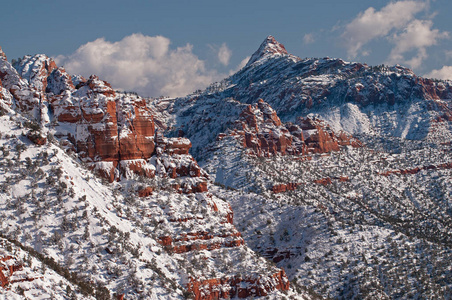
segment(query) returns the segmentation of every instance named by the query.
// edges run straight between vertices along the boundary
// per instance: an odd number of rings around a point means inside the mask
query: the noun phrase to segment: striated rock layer
[[[184,191],[206,191],[205,175],[189,154],[191,143],[187,138],[165,138],[157,130],[152,111],[147,107],[145,99],[136,95],[117,92],[106,82],[93,75],[87,79],[80,77],[70,77],[63,68],[58,68],[53,60],[44,55],[26,56],[13,65],[6,61],[6,55],[0,58],[1,97],[12,102],[24,113],[31,116],[42,125],[51,121],[49,116],[52,116],[55,133],[67,150],[76,152],[87,165],[110,182],[136,174],[153,177],[158,173],[163,176],[171,178],[190,176],[198,179],[178,188]],[[40,144],[45,140],[33,137],[33,140]]]
[[[174,179],[179,177],[190,178],[179,183],[176,189],[181,192],[203,192],[207,190],[206,175],[189,154],[191,143],[187,138],[166,138],[158,131],[166,128],[162,122],[154,123],[154,113],[146,104],[146,100],[134,94],[117,92],[108,83],[93,75],[86,79],[80,76],[70,76],[63,68],[59,68],[52,59],[44,55],[26,56],[12,65],[6,60],[6,56],[1,50],[0,63],[0,95],[3,105],[15,106],[23,113],[38,122],[41,127],[50,122],[56,136],[67,151],[76,152],[85,164],[110,182],[136,175],[143,175],[151,178],[157,175]],[[46,137],[38,132],[29,135],[30,139],[37,144],[46,143]]]

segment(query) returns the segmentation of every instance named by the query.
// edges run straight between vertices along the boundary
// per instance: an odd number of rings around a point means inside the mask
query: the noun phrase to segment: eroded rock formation
[[[241,140],[244,147],[252,150],[253,153],[258,156],[272,156],[277,154],[304,155],[312,153],[327,153],[333,151],[339,151],[341,146],[350,145],[354,147],[361,147],[363,143],[344,132],[337,134],[332,131],[327,124],[320,120],[305,118],[299,118],[295,124],[291,123],[283,124],[271,106],[260,98],[256,105],[248,105],[241,114],[239,119],[236,123],[236,127],[231,134],[236,136]],[[225,136],[219,136],[220,139]]]
[[[196,300],[226,299],[233,298],[245,298],[266,296],[275,289],[284,291],[289,289],[289,282],[283,269],[271,275],[251,276],[248,277],[218,278],[199,281],[195,279],[192,279],[188,286],[188,291],[193,292]]]

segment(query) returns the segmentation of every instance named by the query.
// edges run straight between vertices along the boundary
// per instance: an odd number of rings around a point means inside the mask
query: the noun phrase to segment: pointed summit
[[[7,59],[6,54],[4,53],[1,47],[0,48],[0,57],[3,57],[6,61]]]
[[[277,42],[273,36],[269,35],[263,42],[260,46],[258,50],[252,55],[246,66],[250,65],[255,62],[263,58],[269,57],[272,56],[279,56],[288,55],[288,53],[285,48],[283,44]]]

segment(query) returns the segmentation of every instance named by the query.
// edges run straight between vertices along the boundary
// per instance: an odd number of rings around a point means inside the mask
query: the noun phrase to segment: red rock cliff
[[[256,105],[249,105],[243,110],[232,134],[241,139],[244,147],[251,149],[254,154],[258,156],[271,156],[279,154],[284,155],[288,154],[293,155],[303,155],[311,153],[325,153],[339,150],[340,146],[351,145],[355,147],[361,147],[362,145],[360,141],[343,132],[336,134],[321,120],[306,119],[300,118],[296,124],[289,123],[285,124],[282,123],[274,110],[264,100],[260,99]]]
[[[199,281],[195,279],[191,279],[191,281],[188,285],[188,291],[193,293],[196,300],[226,299],[233,298],[245,298],[266,296],[270,293],[276,290],[284,291],[289,289],[289,281],[283,269],[273,274],[242,278],[240,277],[228,278],[211,279]]]

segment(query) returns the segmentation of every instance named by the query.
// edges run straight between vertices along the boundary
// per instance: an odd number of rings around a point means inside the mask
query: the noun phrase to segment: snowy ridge
[[[246,66],[252,65],[253,64],[259,61],[261,62],[266,59],[275,58],[273,57],[288,55],[288,53],[283,45],[276,41],[274,37],[272,36],[268,36],[260,46],[258,50],[252,55],[250,59],[247,63]]]
[[[204,111],[212,112],[226,99],[234,99],[238,105],[245,103],[250,104],[257,103],[260,98],[266,101],[276,112],[283,122],[295,122],[299,116],[322,119],[336,132],[343,131],[353,134],[365,133],[380,136],[389,136],[413,139],[421,139],[425,138],[433,121],[439,118],[447,120],[451,118],[450,101],[452,97],[452,85],[448,82],[436,81],[416,76],[411,70],[398,66],[371,66],[354,62],[346,62],[340,59],[326,58],[318,59],[310,58],[302,59],[289,55],[270,55],[260,63],[250,64],[219,84],[215,84],[199,95],[176,99],[173,107],[176,118],[168,119],[175,132],[182,129],[192,141],[194,149],[205,143],[205,139],[201,140],[185,129],[197,126],[195,118],[181,118],[189,102],[190,112],[196,112],[198,107]],[[213,128],[220,128],[230,121],[230,115],[217,115],[204,116],[218,123],[218,117],[226,120]],[[219,132],[215,130],[210,133],[211,142]]]
[[[26,57],[16,65],[24,80],[7,61],[2,60],[2,86],[5,96],[1,98],[2,108],[0,119],[0,183],[2,192],[0,196],[1,216],[0,229],[3,235],[29,252],[37,253],[39,257],[73,285],[67,284],[74,293],[66,291],[61,297],[108,299],[112,296],[129,299],[180,299],[192,295],[199,299],[262,296],[278,299],[284,294],[291,296],[306,294],[291,289],[285,271],[270,264],[247,247],[233,223],[233,213],[227,201],[209,192],[208,175],[188,153],[192,143],[186,138],[166,138],[159,130],[167,127],[160,119],[154,123],[154,107],[147,107],[144,99],[134,94],[118,93],[107,83],[92,75],[89,79],[71,77],[61,67],[48,69],[49,63],[45,56],[38,55],[33,57]],[[36,286],[36,291],[27,286],[25,292],[45,295],[48,291],[47,285]],[[29,98],[19,97],[24,91],[32,91]],[[45,282],[51,283],[53,279],[44,277]]]
[[[268,37],[241,71],[203,91],[180,98],[145,99],[135,94],[115,91],[108,83],[95,76],[88,78],[70,75],[43,56],[26,57],[13,67],[0,55],[0,191],[0,232],[26,254],[39,253],[36,263],[24,267],[47,265],[45,273],[35,269],[33,274],[44,274],[43,284],[12,286],[17,290],[0,288],[0,296],[20,297],[22,293],[48,294],[54,278],[62,278],[63,285],[55,289],[55,297],[65,297],[62,292],[68,285],[77,297],[141,299],[216,299],[260,297],[274,299],[313,299],[317,297],[341,299],[448,299],[452,297],[450,260],[452,252],[451,196],[452,156],[450,151],[452,86],[450,82],[421,78],[402,66],[373,66],[329,58],[299,58],[289,54],[273,37]]]
[[[446,221],[452,216],[450,192],[450,154],[452,86],[450,82],[421,78],[408,69],[398,66],[373,66],[330,58],[316,59],[302,59],[287,55],[269,55],[250,64],[234,75],[198,94],[176,99],[168,106],[174,116],[168,118],[172,134],[181,131],[192,141],[195,156],[219,186],[229,188],[228,196],[243,236],[253,250],[270,259],[287,271],[294,287],[308,286],[317,293],[340,299],[363,298],[395,299],[413,297],[450,298],[451,281],[446,279],[450,271],[441,261],[449,259],[451,251],[450,222]],[[352,134],[362,142],[363,148],[341,147],[332,151],[308,156],[299,154],[259,156],[249,152],[239,135],[231,134],[241,122],[241,114],[251,103],[250,116],[246,131],[259,125],[265,118],[255,109],[262,98],[276,113],[282,124],[296,124],[299,118],[322,121],[337,136],[342,131]],[[301,131],[305,140],[316,135],[311,125]],[[437,268],[433,273],[428,265],[432,260]],[[259,139],[251,138],[256,145]]]

